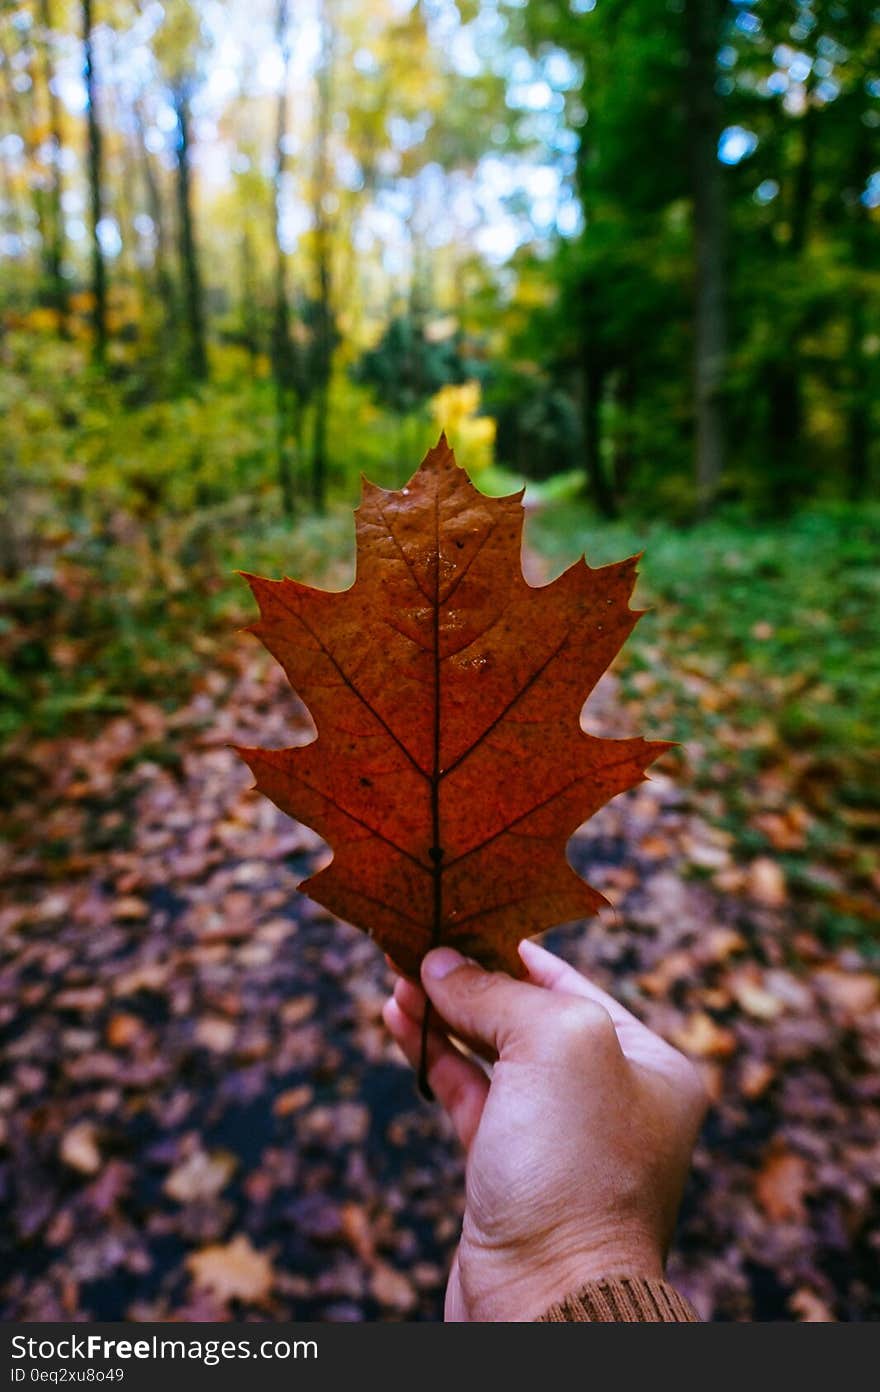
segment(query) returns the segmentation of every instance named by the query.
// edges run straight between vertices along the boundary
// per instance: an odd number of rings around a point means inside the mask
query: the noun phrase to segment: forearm
[[[552,1305],[539,1317],[537,1322],[699,1322],[699,1317],[694,1309],[675,1288],[663,1279],[643,1277],[613,1277],[588,1283],[564,1299]]]

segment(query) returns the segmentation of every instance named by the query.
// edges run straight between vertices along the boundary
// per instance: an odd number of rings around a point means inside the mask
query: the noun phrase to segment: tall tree
[[[330,7],[332,0],[320,0],[319,16],[321,37],[316,82],[315,140],[313,182],[314,262],[316,289],[314,363],[314,407],[312,453],[312,498],[316,510],[323,511],[326,500],[327,468],[327,425],[330,381],[335,334],[332,302],[331,235],[328,207],[330,192],[329,144],[332,116],[332,81],[334,54],[334,30]]]
[[[153,244],[153,263],[152,268],[160,318],[161,334],[164,340],[168,335],[175,311],[175,288],[169,264],[169,236],[166,224],[165,208],[159,170],[155,166],[146,142],[146,123],[140,100],[136,100],[133,109],[135,131],[147,211],[152,226]]]
[[[197,85],[202,39],[200,19],[194,7],[185,0],[167,0],[162,26],[154,41],[155,53],[166,78],[170,98],[176,117],[175,144],[180,279],[187,338],[187,366],[191,381],[200,382],[208,377],[204,296],[199,250],[196,233],[192,165],[192,99]]]
[[[549,324],[542,308],[531,316],[535,327],[523,342],[545,379],[549,420],[570,426],[572,411],[558,408],[563,395],[580,418],[580,451],[590,497],[598,510],[608,515],[621,506],[620,486],[636,490],[640,471],[646,484],[660,475],[680,475],[687,450],[684,427],[692,408],[692,374],[683,365],[694,312],[690,276],[692,251],[681,213],[690,203],[691,180],[684,154],[689,146],[685,102],[683,19],[671,15],[668,0],[604,0],[587,14],[573,13],[568,6],[517,6],[515,19],[538,64],[548,61],[547,86],[558,63],[557,49],[572,56],[571,74],[557,100],[569,117],[566,149],[576,148],[573,184],[581,209],[581,231],[561,241],[551,272],[556,310]],[[617,400],[624,383],[630,420],[625,461],[618,458]],[[677,486],[682,501],[690,492],[690,480]],[[645,157],[646,132],[650,132],[650,158]]]
[[[18,254],[23,253],[28,241],[27,234],[30,221],[27,206],[28,192],[39,241],[42,273],[42,255],[47,242],[44,188],[36,168],[37,159],[35,133],[37,118],[32,99],[27,105],[16,81],[15,61],[27,56],[29,39],[23,38],[9,15],[2,15],[3,29],[0,47],[0,72],[2,76],[2,107],[5,124],[20,140],[24,156],[25,172],[24,189],[20,189],[7,161],[11,156],[4,141],[4,169],[10,186],[5,209],[9,223],[21,237]],[[33,83],[29,79],[32,95]]]
[[[802,274],[812,218],[816,187],[818,113],[812,99],[812,84],[807,82],[805,92],[806,109],[798,123],[799,142],[789,197],[788,238],[778,249],[777,272],[781,281],[791,283],[787,311],[774,329],[775,351],[772,355],[767,376],[768,389],[769,451],[772,462],[772,494],[776,509],[789,509],[803,492],[806,476],[804,468],[805,384],[801,350],[804,310],[797,280]]]
[[[880,240],[871,221],[869,179],[877,165],[876,138],[868,94],[877,90],[877,68],[880,64],[880,14],[864,0],[858,0],[849,7],[847,40],[853,56],[854,78],[850,82],[841,114],[852,137],[845,203],[848,215],[851,271],[847,295],[846,363],[846,442],[849,496],[857,502],[867,495],[871,468],[872,412],[876,399],[867,344],[872,315],[876,313],[877,269],[880,264]]]
[[[208,373],[204,308],[204,298],[199,256],[195,234],[191,160],[192,156],[190,91],[187,82],[179,81],[172,90],[175,113],[177,118],[176,142],[180,267],[189,338],[189,368],[195,382],[206,380]]]
[[[860,121],[852,157],[852,184],[854,196],[851,207],[851,236],[853,279],[848,296],[849,304],[846,359],[848,377],[847,446],[850,498],[858,501],[866,496],[870,471],[871,417],[871,377],[866,349],[870,312],[865,287],[869,274],[878,264],[877,236],[871,226],[865,191],[873,163],[870,130]]]
[[[105,362],[108,336],[107,315],[107,281],[104,255],[101,240],[101,227],[103,212],[102,136],[97,103],[97,81],[95,65],[92,0],[81,0],[81,11],[88,140],[87,165],[89,196],[94,337],[93,352],[95,360],[100,364]]]
[[[282,228],[284,188],[287,160],[286,148],[290,59],[288,0],[277,0],[275,27],[276,44],[281,58],[281,72],[278,91],[272,188],[273,233],[275,251],[272,356],[276,395],[276,447],[277,469],[284,511],[289,517],[294,511],[293,482],[288,440],[290,411],[296,407],[292,387],[294,350],[290,333],[290,311],[286,252]]]
[[[52,53],[54,38],[53,14],[51,0],[41,0],[40,9],[44,85],[47,99],[51,153],[51,173],[46,224],[47,242],[45,249],[46,267],[52,302],[58,316],[59,328],[65,333],[67,312],[67,288],[64,273],[65,240],[62,201],[62,134],[60,104],[57,96]]]
[[[718,158],[718,142],[722,126],[716,89],[717,55],[721,43],[723,0],[685,0],[684,14],[687,55],[686,80],[694,247],[695,308],[694,313],[694,396],[696,480],[699,511],[705,514],[711,509],[723,471],[725,451],[724,400],[726,341],[725,289],[725,217],[722,173]]]

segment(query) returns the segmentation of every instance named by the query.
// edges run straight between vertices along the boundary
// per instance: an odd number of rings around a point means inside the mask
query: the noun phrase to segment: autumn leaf
[[[488,966],[522,974],[516,944],[552,925],[594,913],[606,900],[577,876],[564,858],[568,837],[612,796],[642,780],[667,743],[597,738],[579,728],[582,705],[640,617],[627,606],[636,579],[636,557],[596,570],[579,561],[545,587],[529,586],[521,569],[522,494],[490,499],[476,491],[443,437],[402,491],[386,491],[365,481],[357,521],[357,574],[352,588],[338,594],[291,581],[246,576],[261,610],[252,630],[280,663],[314,719],[318,738],[304,747],[281,750],[240,748],[260,790],[288,814],[316,830],[332,846],[333,861],[300,887],[337,916],[367,931],[406,973],[415,974],[426,950],[447,943]]]
[[[755,1194],[762,1209],[772,1223],[803,1221],[806,1215],[805,1198],[810,1186],[809,1168],[804,1158],[779,1146],[773,1146],[755,1180]]]
[[[223,1303],[234,1299],[257,1304],[264,1302],[270,1293],[275,1279],[275,1273],[269,1256],[255,1249],[247,1235],[240,1234],[225,1244],[212,1244],[190,1255],[185,1262],[197,1288],[211,1293]]]
[[[164,1192],[174,1199],[182,1203],[213,1199],[223,1190],[235,1171],[236,1165],[235,1157],[225,1152],[208,1153],[201,1149],[195,1149],[171,1171],[164,1184]]]
[[[61,1158],[67,1165],[83,1174],[92,1175],[99,1171],[102,1161],[95,1126],[90,1121],[80,1121],[65,1133],[61,1140],[60,1151]]]

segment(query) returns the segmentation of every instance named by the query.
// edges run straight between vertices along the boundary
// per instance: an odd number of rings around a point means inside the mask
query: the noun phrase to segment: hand
[[[384,1010],[385,1023],[411,1063],[417,1067],[426,991],[434,1009],[428,1036],[428,1078],[467,1152],[465,1210],[460,1242],[447,1287],[446,1320],[529,1321],[589,1281],[617,1275],[661,1277],[693,1147],[705,1110],[705,1092],[695,1067],[611,998],[554,955],[526,939],[518,948],[531,980],[522,983],[500,973],[488,973],[446,947],[428,953],[421,970],[424,989],[401,978]],[[450,1034],[493,1065],[491,1074],[451,1042]]]

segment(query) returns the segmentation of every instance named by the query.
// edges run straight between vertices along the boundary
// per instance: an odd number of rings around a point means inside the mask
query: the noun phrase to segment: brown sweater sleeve
[[[664,1279],[621,1277],[592,1282],[552,1306],[536,1322],[700,1322],[696,1310]]]

